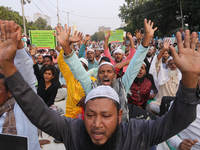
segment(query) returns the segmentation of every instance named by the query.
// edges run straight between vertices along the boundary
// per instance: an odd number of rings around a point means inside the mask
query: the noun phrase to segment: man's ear
[[[120,124],[122,119],[123,111],[122,109],[119,110],[118,121],[119,121],[118,124]]]
[[[115,79],[117,79],[117,74],[115,72]]]
[[[8,97],[11,98],[12,96],[11,92],[9,91],[7,91]]]

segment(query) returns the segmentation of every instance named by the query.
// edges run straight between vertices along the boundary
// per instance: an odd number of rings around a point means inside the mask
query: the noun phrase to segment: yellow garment
[[[72,118],[76,118],[77,114],[81,114],[81,107],[77,107],[76,105],[79,101],[81,98],[85,96],[85,93],[82,87],[80,82],[76,79],[74,77],[69,67],[65,62],[63,58],[63,57],[64,52],[62,48],[58,57],[58,65],[61,72],[66,82],[67,90],[66,110],[65,116],[68,117]],[[96,81],[96,78],[92,77],[90,78],[94,81]]]

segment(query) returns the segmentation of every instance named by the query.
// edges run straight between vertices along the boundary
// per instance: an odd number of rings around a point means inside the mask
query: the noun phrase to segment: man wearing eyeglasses
[[[153,75],[155,84],[158,90],[158,93],[156,97],[156,101],[151,102],[149,106],[150,106],[150,110],[155,114],[160,114],[160,109],[161,101],[163,96],[170,96],[175,97],[178,89],[178,86],[182,77],[182,76],[179,70],[175,64],[173,58],[170,56],[167,61],[167,67],[165,70],[162,66],[162,59],[161,59],[166,52],[168,53],[167,51],[170,44],[170,42],[165,40],[163,48],[160,52],[156,58],[155,56],[151,65],[149,73]]]

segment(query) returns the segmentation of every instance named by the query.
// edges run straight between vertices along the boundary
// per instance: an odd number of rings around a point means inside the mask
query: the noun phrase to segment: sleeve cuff
[[[65,55],[63,52],[63,57],[64,59],[68,59],[68,58],[72,57],[73,53],[74,55],[74,50],[72,50],[72,51],[69,55]]]

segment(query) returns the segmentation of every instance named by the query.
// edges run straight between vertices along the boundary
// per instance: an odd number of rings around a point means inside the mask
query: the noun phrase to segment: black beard
[[[56,57],[58,56],[54,56],[54,59],[58,58]]]
[[[145,77],[146,76],[144,76],[140,78],[136,77],[134,81],[134,83],[138,84],[136,83],[142,83],[144,81]]]
[[[113,133],[111,138],[109,139],[108,140],[105,144],[101,145],[97,145],[93,143],[87,131],[86,132],[86,128],[85,130],[82,135],[83,135],[82,140],[83,138],[83,144],[84,148],[82,149],[87,150],[116,150],[117,147],[120,141],[120,135],[121,131],[120,129],[120,125],[117,125],[117,127]]]
[[[149,58],[153,55],[148,55],[148,53],[147,53],[146,57]]]

